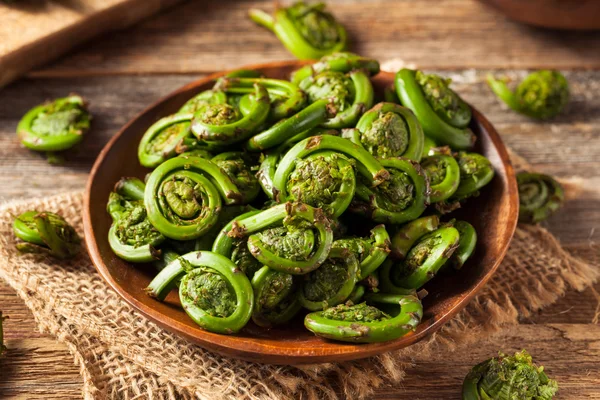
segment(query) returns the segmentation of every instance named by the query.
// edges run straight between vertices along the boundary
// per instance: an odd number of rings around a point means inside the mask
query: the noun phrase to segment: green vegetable
[[[124,260],[141,263],[153,261],[160,257],[160,252],[155,248],[166,239],[150,222],[143,202],[145,185],[142,181],[136,178],[122,178],[115,186],[115,191],[110,194],[107,209],[113,220],[108,236],[109,245],[115,254]]]
[[[224,146],[233,144],[244,140],[253,135],[266,120],[271,108],[270,105],[269,95],[265,87],[257,83],[254,83],[254,90],[250,108],[245,114],[241,113],[237,108],[229,104],[223,104],[207,105],[195,113],[192,120],[191,129],[192,133],[200,140],[212,146]]]
[[[253,9],[249,11],[250,18],[258,24],[274,32],[286,48],[298,59],[317,59],[329,54],[344,50],[347,41],[346,32],[342,25],[338,23],[330,13],[326,12],[324,3],[306,4],[301,0],[288,7],[277,8],[273,17],[261,10]]]
[[[562,205],[564,201],[564,192],[562,186],[555,180],[551,177],[547,175],[535,173],[522,172],[517,175],[517,181],[519,189],[519,200],[520,204],[519,215],[519,221],[529,223],[537,223],[545,220],[559,209]]]
[[[409,289],[419,289],[427,282],[433,278],[440,269],[450,258],[459,245],[459,241],[460,235],[457,229],[450,227],[442,227],[422,237],[418,241],[410,250],[404,260],[396,264],[391,272],[391,278],[394,284],[399,287]]]
[[[477,234],[475,228],[470,223],[460,220],[452,223],[453,227],[458,230],[460,236],[458,246],[452,255],[449,261],[456,270],[461,269],[464,264],[471,256],[475,251],[477,240]]]
[[[320,73],[326,71],[332,71],[346,73],[355,70],[362,70],[366,72],[371,76],[377,75],[380,70],[379,62],[376,60],[360,56],[356,54],[348,52],[339,52],[324,56],[318,61],[310,65],[307,65],[293,72],[291,76],[291,81],[298,84],[306,78]]]
[[[354,127],[363,113],[374,105],[374,90],[368,75],[359,69],[345,74],[341,72],[331,71],[325,71],[315,75],[307,77],[299,83],[299,87],[307,93],[310,104],[320,100],[328,100],[330,113],[335,115],[320,125],[324,127],[336,129]]]
[[[227,104],[227,95],[223,91],[217,90],[207,90],[202,92],[190,99],[179,109],[178,114],[184,114],[195,113],[210,105]]]
[[[455,149],[462,150],[471,148],[476,138],[468,127],[471,117],[470,107],[453,91],[449,88],[450,80],[442,78],[436,75],[426,75],[421,72],[408,69],[402,69],[396,74],[395,81],[398,96],[402,104],[412,110],[421,124],[426,135],[438,143],[450,146]]]
[[[487,80],[489,85],[493,92],[513,110],[535,119],[547,119],[555,117],[564,109],[568,102],[570,96],[568,83],[565,77],[560,72],[552,70],[540,70],[530,74],[517,86],[516,91],[510,90],[507,84],[504,80],[497,80],[492,75],[488,75]]]
[[[242,203],[248,203],[255,199],[260,191],[260,185],[255,175],[252,170],[252,167],[255,163],[250,156],[242,152],[237,152],[234,151],[221,153],[210,160],[219,167],[223,172],[228,175],[231,180],[242,194]]]
[[[166,160],[173,157],[177,154],[177,150],[182,147],[185,138],[189,137],[190,133],[190,124],[193,117],[192,113],[184,113],[180,114],[174,114],[163,118],[156,122],[147,130],[142,138],[138,147],[138,157],[141,165],[150,168],[155,168]]]
[[[364,147],[375,157],[382,158],[402,157],[410,160],[420,161],[422,155],[424,142],[424,134],[419,122],[411,110],[396,104],[388,103],[379,103],[364,114],[358,122],[355,130],[347,130],[343,136]]]
[[[77,255],[80,250],[80,239],[75,229],[64,220],[60,215],[50,212],[26,211],[18,216],[13,223],[13,229],[16,237],[23,240],[15,245],[19,251],[25,253],[46,253],[54,257],[61,259],[71,258]]]
[[[301,308],[297,294],[297,288],[292,275],[282,272],[271,270],[269,267],[265,266],[255,273],[252,282],[255,300],[252,315],[252,319],[258,326],[269,327],[283,324],[287,322],[296,315]]]
[[[461,172],[458,163],[451,155],[441,154],[434,155],[425,157],[420,163],[429,179],[430,187],[430,203],[436,203],[446,200],[454,195],[458,188],[461,181]]]
[[[431,215],[416,219],[405,224],[398,228],[391,239],[391,256],[396,259],[403,260],[413,246],[415,242],[428,233],[435,231],[439,226],[439,217],[436,215]]]
[[[451,200],[461,200],[478,194],[479,190],[489,183],[495,175],[491,162],[484,156],[478,153],[460,152],[455,156],[460,169],[460,183]]]
[[[516,352],[514,356],[508,356],[499,352],[498,357],[492,358],[477,365],[468,373],[463,383],[462,394],[462,400],[551,400],[558,391],[558,383],[554,380],[548,378],[543,367],[537,367],[533,362],[532,358],[524,349],[521,352]]]
[[[223,200],[227,204],[240,204],[244,198],[243,194],[228,175],[214,163],[205,159],[197,157],[177,157],[163,163],[151,173],[148,179],[145,191],[144,202],[150,223],[160,232],[168,238],[179,240],[188,240],[198,238],[207,232],[216,224]]]
[[[355,255],[347,249],[339,247],[334,243],[328,257],[325,262],[316,269],[304,276],[301,288],[299,292],[299,301],[302,306],[312,311],[323,310],[329,307],[337,305],[344,302],[352,293],[358,279],[359,269],[359,262]]]
[[[310,313],[305,318],[305,325],[307,329],[320,336],[331,339],[349,342],[362,343],[369,343],[393,340],[406,335],[415,330],[422,318],[423,312],[422,306],[418,298],[412,295],[394,295],[370,294],[366,296],[367,302],[355,305],[340,305],[321,311]],[[394,314],[390,315],[373,306],[372,304],[389,308],[393,307]]]
[[[413,161],[399,158],[381,159],[381,163],[389,172],[389,178],[375,188],[363,179],[358,181],[356,191],[356,200],[350,205],[350,210],[366,216],[376,222],[383,223],[401,224],[418,218],[424,211],[429,203],[429,186],[425,175],[419,164]],[[358,170],[361,176],[365,176],[364,166],[358,164]]]
[[[342,248],[347,249],[357,256],[360,263],[360,268],[359,279],[365,279],[376,270],[386,259],[390,251],[390,237],[384,225],[378,225],[371,230],[371,236],[368,238],[347,238],[338,240],[333,244],[337,248]]]
[[[376,272],[378,280],[378,289],[383,293],[389,294],[404,295],[417,295],[416,290],[414,289],[408,289],[398,286],[394,283],[392,275],[395,271],[394,261],[388,257]]]
[[[70,149],[82,140],[84,134],[89,130],[91,118],[83,98],[78,95],[71,95],[35,107],[26,113],[20,121],[17,127],[17,134],[23,145],[28,148],[35,151],[46,152],[48,157],[49,161],[58,160],[58,155],[53,153]]]

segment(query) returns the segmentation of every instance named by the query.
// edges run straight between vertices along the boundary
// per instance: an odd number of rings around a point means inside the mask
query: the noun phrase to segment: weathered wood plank
[[[339,19],[348,29],[354,51],[382,60],[397,57],[425,68],[460,69],[467,68],[533,68],[550,67],[562,69],[587,69],[600,67],[600,52],[592,50],[600,46],[600,33],[581,33],[561,32],[532,28],[512,22],[493,10],[473,0],[431,0],[427,1],[397,0],[362,1],[330,0],[329,5]],[[38,76],[65,76],[115,73],[126,74],[153,73],[205,73],[246,64],[292,58],[271,33],[254,25],[247,17],[247,10],[253,7],[273,10],[272,0],[231,2],[215,0],[189,2],[126,31],[108,35],[104,40],[89,44],[59,62],[34,73]]]

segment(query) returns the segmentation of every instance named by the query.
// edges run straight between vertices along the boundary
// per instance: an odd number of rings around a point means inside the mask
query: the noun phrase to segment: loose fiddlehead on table
[[[420,238],[416,243],[409,251],[403,261],[396,263],[390,272],[392,281],[396,286],[407,289],[419,289],[427,282],[432,279],[452,255],[458,246],[460,235],[457,229],[449,226],[438,228],[438,229]]]
[[[79,253],[81,240],[74,228],[59,215],[51,212],[26,211],[15,218],[13,225],[13,229],[15,236],[23,241],[16,244],[17,249],[24,253],[46,253],[54,257],[61,259],[71,258]]]
[[[338,245],[336,241],[333,245],[330,253],[325,262],[316,269],[303,277],[301,288],[298,295],[300,304],[309,310],[313,311],[322,310],[343,303],[351,295],[356,284],[360,273],[360,264],[358,259],[354,253],[348,249]]]
[[[223,202],[227,205],[243,203],[244,195],[227,174],[217,164],[205,159],[191,156],[173,158],[163,163],[151,173],[146,184],[144,200],[150,222],[156,229],[168,238],[179,240],[188,240],[198,238],[207,232],[216,224]]]
[[[150,262],[159,258],[160,253],[156,247],[166,239],[149,221],[144,203],[144,196],[145,184],[137,178],[122,178],[115,186],[115,191],[110,194],[107,209],[113,220],[108,236],[109,243],[114,253],[122,259],[132,262]]]
[[[564,201],[564,191],[561,185],[554,179],[547,175],[536,173],[522,172],[517,175],[517,181],[519,189],[519,200],[520,204],[519,215],[519,222],[536,223],[546,220],[551,215],[559,209]]]
[[[547,119],[555,117],[564,109],[568,102],[570,96],[568,83],[566,79],[560,72],[551,70],[541,70],[529,74],[517,87],[515,91],[512,91],[504,80],[497,80],[491,74],[487,78],[488,83],[494,93],[512,109],[520,113],[536,119]]]
[[[291,76],[291,81],[298,84],[306,78],[320,73],[326,71],[332,71],[346,73],[355,70],[364,70],[370,77],[378,74],[380,70],[380,63],[376,60],[360,56],[356,54],[348,52],[337,52],[332,54],[324,56],[318,61],[312,64],[303,67],[293,72]]]
[[[279,39],[290,52],[299,59],[317,59],[331,53],[345,50],[347,37],[345,29],[330,13],[326,12],[324,3],[306,4],[301,0],[290,6],[277,8],[273,17],[261,10],[252,9],[249,13],[250,18],[258,24],[274,32]]]
[[[398,96],[402,104],[412,110],[421,124],[425,133],[438,143],[448,145],[457,150],[468,149],[474,144],[475,137],[468,127],[471,119],[471,109],[449,86],[450,81],[435,75],[428,75],[418,71],[407,69],[402,69],[396,74],[395,83]]]
[[[388,158],[379,160],[389,173],[389,178],[375,188],[366,181],[358,179],[355,199],[350,206],[350,210],[366,216],[377,222],[399,224],[413,220],[419,217],[429,204],[429,184],[426,176],[419,164],[413,161],[399,158]],[[361,176],[365,176],[362,165],[358,165],[358,170]]]
[[[17,127],[17,133],[23,145],[29,149],[47,153],[49,163],[60,162],[60,158],[53,152],[60,152],[71,148],[82,140],[84,134],[89,130],[91,118],[84,100],[81,96],[73,94],[67,97],[58,99],[35,107],[26,113],[20,121]]]
[[[299,83],[300,88],[306,92],[310,103],[325,99],[329,101],[329,107],[334,115],[320,125],[324,127],[337,129],[354,127],[363,113],[374,105],[374,91],[370,80],[368,74],[360,70],[355,70],[346,74],[334,71],[325,71],[315,75],[307,77]]]
[[[543,367],[536,366],[528,352],[524,350],[511,356],[500,353],[498,356],[485,361],[472,368],[465,378],[462,389],[462,400],[479,400],[494,399],[507,400],[511,399],[534,400],[551,400],[558,391],[558,385],[556,381],[549,378],[544,371]]]
[[[374,156],[380,158],[401,157],[419,162],[422,156],[424,141],[424,134],[419,122],[411,110],[396,104],[388,103],[379,103],[363,114],[356,126],[357,129],[346,130],[342,135],[355,143],[360,144]]]
[[[232,261],[221,255],[206,251],[199,251],[189,253],[176,259],[164,268],[154,279],[146,290],[150,296],[163,300],[179,279],[179,295],[181,303],[186,313],[202,328],[212,332],[231,334],[236,332],[246,325],[251,316],[254,302],[253,290],[249,280],[237,267]]]
[[[337,306],[308,314],[305,318],[305,325],[307,329],[320,336],[331,339],[357,343],[372,343],[397,339],[415,330],[423,315],[423,308],[418,298],[414,295],[367,294],[366,298],[368,302],[355,305],[341,304]],[[389,310],[389,313],[382,311],[379,307]]]
[[[257,83],[253,85],[254,91],[251,100],[251,105],[245,113],[240,112],[237,107],[227,104],[222,104],[208,105],[202,108],[194,114],[192,121],[191,128],[192,133],[202,142],[214,147],[225,146],[230,145],[245,140],[257,131],[260,126],[265,122],[270,111],[271,107],[268,93],[265,87]]]
[[[251,282],[253,287],[255,300],[252,315],[252,320],[259,326],[267,327],[284,324],[296,315],[301,308],[301,304],[298,300],[297,291],[297,286],[292,275],[282,272],[273,270],[266,266],[264,266],[254,274]]]

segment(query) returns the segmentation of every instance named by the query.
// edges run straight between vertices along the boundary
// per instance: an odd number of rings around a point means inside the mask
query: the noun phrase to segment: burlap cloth
[[[33,312],[41,331],[54,335],[67,346],[80,367],[83,380],[83,396],[88,399],[163,399],[180,398],[219,399],[358,398],[367,396],[383,385],[397,385],[411,366],[417,353],[421,359],[427,351],[450,352],[462,345],[483,339],[523,317],[552,303],[569,289],[583,290],[599,276],[599,268],[572,256],[563,250],[555,238],[541,226],[519,226],[507,255],[495,276],[478,297],[463,311],[434,336],[411,347],[362,361],[297,367],[264,365],[241,361],[214,354],[162,329],[135,311],[103,282],[85,253],[66,263],[39,256],[17,254],[12,231],[13,215],[29,209],[48,210],[60,213],[82,233],[82,193],[70,193],[48,198],[7,204],[0,209],[0,276],[10,284]]]

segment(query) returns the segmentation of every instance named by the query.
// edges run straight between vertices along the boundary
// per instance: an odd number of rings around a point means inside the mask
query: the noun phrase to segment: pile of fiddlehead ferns
[[[237,71],[217,79],[213,88],[194,95],[176,114],[166,116],[148,128],[139,145],[139,163],[152,169],[144,182],[135,178],[122,178],[109,198],[108,211],[114,220],[108,239],[117,256],[131,262],[154,262],[160,271],[145,290],[159,302],[177,287],[183,308],[198,325],[209,331],[229,334],[241,330],[251,318],[257,326],[268,327],[284,324],[307,309],[305,327],[316,334],[331,339],[354,342],[376,342],[395,339],[415,330],[424,314],[418,291],[439,273],[458,273],[476,249],[477,233],[468,222],[447,218],[445,214],[475,197],[495,176],[491,162],[473,150],[475,136],[470,129],[471,109],[450,87],[448,79],[404,69],[396,74],[395,92],[385,95],[389,101],[380,103],[370,79],[379,72],[379,62],[349,53],[333,53],[294,72],[289,81],[260,76],[252,71]],[[320,24],[328,18],[319,8],[307,10],[303,22]]]

